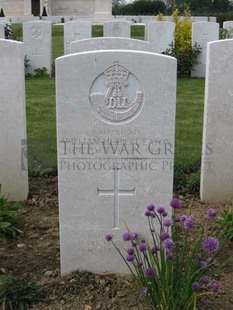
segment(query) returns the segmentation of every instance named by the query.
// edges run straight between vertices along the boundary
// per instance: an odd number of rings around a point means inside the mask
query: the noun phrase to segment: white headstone
[[[228,38],[233,38],[233,21],[227,21],[223,22],[223,29],[227,29],[228,31]]]
[[[111,20],[106,22],[105,22],[103,26],[103,36],[106,37],[125,37],[130,38],[131,34],[131,27],[130,22],[117,20]]]
[[[223,28],[226,29],[233,28],[233,21],[227,21],[223,22]]]
[[[5,24],[4,23],[0,23],[0,39],[4,39],[5,37]]]
[[[136,50],[147,51],[151,51],[151,44],[148,42],[141,40],[131,39],[127,38],[105,37],[99,37],[97,38],[87,39],[71,42],[71,53],[75,53],[88,51],[99,50],[120,49]]]
[[[103,235],[107,232],[112,232],[117,239],[126,228],[126,224],[131,228],[143,232],[147,231],[147,221],[143,215],[146,205],[151,202],[167,206],[172,196],[173,178],[173,164],[176,88],[176,60],[171,57],[146,52],[125,50],[108,50],[73,54],[56,59],[57,97],[57,126],[59,178],[60,239],[61,243],[61,271],[63,275],[76,269],[97,272],[111,271],[116,272],[126,272],[126,268],[112,246],[104,240]]]
[[[64,54],[70,54],[70,45],[72,41],[75,41],[88,38],[91,38],[92,34],[92,26],[91,22],[85,21],[81,21],[73,20],[75,21],[70,21],[65,23],[64,26]]]
[[[26,73],[34,74],[34,70],[40,68],[46,67],[48,73],[51,74],[52,54],[52,32],[51,23],[47,21],[31,21],[23,24],[23,38],[26,58],[29,59],[29,65],[26,69]]]
[[[192,46],[196,43],[200,45],[201,47],[201,52],[197,60],[199,62],[191,73],[192,78],[193,77],[205,77],[206,67],[206,55],[207,43],[211,41],[215,41],[219,39],[219,24],[214,22],[194,22],[192,25]]]
[[[175,25],[173,22],[163,21],[154,21],[156,22],[151,22],[147,23],[146,28],[146,38],[151,44],[151,48],[153,52],[160,53],[164,52],[174,40],[174,37]]]
[[[233,138],[232,134],[233,130],[233,86],[232,82],[233,70],[233,39],[228,40],[223,40],[209,43],[207,50],[207,60],[205,105],[204,120],[203,140],[201,184],[201,199],[210,202],[232,202],[233,198],[233,163],[232,159],[233,149]]]
[[[0,183],[1,191],[0,193],[9,198],[9,200],[15,201],[26,200],[28,193],[28,182],[27,159],[26,126],[25,92],[24,69],[24,58],[23,43],[10,40],[0,39],[0,59],[1,63],[0,78],[0,91],[1,95],[0,106],[0,113],[1,117],[0,126]]]

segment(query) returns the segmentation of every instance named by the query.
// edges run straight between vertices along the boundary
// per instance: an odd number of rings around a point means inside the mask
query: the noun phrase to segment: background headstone
[[[232,134],[233,130],[233,86],[232,82],[233,70],[233,39],[228,40],[223,40],[209,43],[207,50],[207,68],[206,85],[203,139],[202,163],[201,176],[201,199],[210,202],[232,202],[233,198],[233,162],[232,158],[233,150],[233,138]]]
[[[120,49],[138,50],[147,51],[151,51],[151,44],[148,42],[140,40],[126,38],[106,37],[97,37],[99,38],[86,39],[73,42],[71,42],[71,53],[83,52],[88,51],[99,50]]]
[[[52,32],[51,23],[47,21],[32,21],[23,23],[23,39],[26,57],[29,59],[29,65],[26,69],[26,73],[34,74],[34,70],[38,68],[42,69],[44,67],[46,68],[48,73],[51,74],[52,56]]]
[[[103,36],[106,37],[125,37],[130,38],[131,36],[131,26],[130,22],[117,20],[112,20],[104,23],[103,28]]]
[[[18,201],[27,199],[28,191],[27,151],[26,134],[26,122],[25,93],[24,70],[24,58],[23,43],[10,40],[0,39],[0,58],[1,62],[0,79],[0,91],[1,95],[0,106],[0,113],[1,117],[0,128],[0,174],[1,194],[8,197],[11,201]]]
[[[205,77],[206,65],[206,55],[207,43],[211,41],[215,41],[219,39],[219,24],[214,22],[194,22],[192,25],[192,46],[196,43],[200,45],[201,47],[201,52],[198,57],[197,61],[199,62],[192,71],[191,74],[192,77]]]
[[[227,38],[233,38],[233,21],[227,21],[223,22],[223,29],[227,29],[228,31],[227,35],[230,36]]]
[[[5,24],[4,23],[0,23],[0,39],[4,39],[5,37]]]
[[[223,28],[228,29],[229,28],[233,28],[233,21],[226,21],[224,22],[223,23]]]
[[[70,45],[72,41],[75,41],[88,38],[91,38],[92,34],[92,26],[91,22],[85,21],[81,21],[73,20],[75,21],[70,21],[65,23],[64,26],[64,54],[70,54]]]
[[[146,38],[151,44],[151,48],[153,52],[160,53],[164,52],[174,40],[174,37],[175,25],[173,22],[163,21],[157,21],[153,22],[150,22],[146,24]]]
[[[59,203],[61,258],[61,271],[63,275],[76,269],[97,272],[128,272],[112,245],[106,242],[102,236],[107,232],[112,232],[117,240],[122,232],[126,230],[126,225],[142,233],[147,232],[147,220],[143,214],[147,204],[153,202],[157,205],[162,204],[168,207],[173,191],[173,171],[176,86],[176,60],[171,57],[141,51],[119,50],[108,50],[73,54],[56,59],[57,99],[57,127],[59,174]]]

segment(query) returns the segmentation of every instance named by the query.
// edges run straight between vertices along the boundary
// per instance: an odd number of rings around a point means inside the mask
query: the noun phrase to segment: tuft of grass
[[[45,300],[45,295],[42,291],[42,286],[35,283],[31,278],[27,279],[22,276],[4,276],[6,275],[0,277],[0,301],[1,309],[6,310],[25,310],[29,309],[32,304],[41,301]]]
[[[222,229],[223,229],[230,240],[233,240],[233,204],[228,210],[224,210],[220,215],[218,218],[219,221]]]
[[[0,242],[6,242],[8,238],[15,238],[17,234],[18,234],[22,231],[19,230],[19,226],[20,218],[17,214],[17,212],[20,208],[21,207],[18,203],[10,204],[8,202],[7,198],[1,195],[0,196]]]

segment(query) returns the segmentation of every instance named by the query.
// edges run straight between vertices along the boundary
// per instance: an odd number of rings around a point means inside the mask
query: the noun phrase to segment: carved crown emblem
[[[123,83],[125,87],[128,83],[127,81],[129,73],[127,69],[120,65],[118,61],[115,61],[113,66],[112,66],[104,72],[106,79],[106,85],[108,86],[112,83]]]
[[[104,121],[114,124],[121,123],[129,121],[138,115],[141,110],[142,105],[143,101],[143,94],[141,85],[138,79],[124,67],[118,63],[120,62],[115,60],[113,65],[107,69],[100,75],[97,78],[93,83],[90,92],[90,100],[93,110],[98,117]],[[97,84],[100,89],[100,92],[96,92]],[[129,77],[132,82],[129,85]],[[92,91],[93,88],[96,91]],[[101,91],[106,90],[102,93]]]

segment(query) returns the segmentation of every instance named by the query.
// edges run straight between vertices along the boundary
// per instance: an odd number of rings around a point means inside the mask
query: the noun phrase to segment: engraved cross
[[[113,190],[100,190],[97,186],[97,195],[100,196],[114,196],[114,210],[113,225],[113,229],[119,229],[119,207],[120,201],[119,196],[132,196],[134,195],[136,191],[135,187],[132,189],[126,190],[120,189],[119,171],[118,169],[114,169],[114,186]]]
[[[35,46],[35,48],[32,54],[34,57],[35,55],[36,61],[36,67],[38,67],[38,57],[42,56],[42,54],[41,49],[37,46]]]

